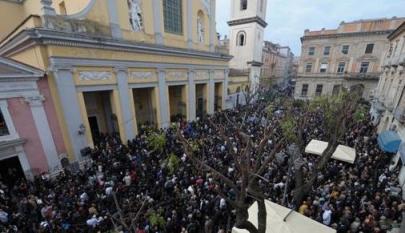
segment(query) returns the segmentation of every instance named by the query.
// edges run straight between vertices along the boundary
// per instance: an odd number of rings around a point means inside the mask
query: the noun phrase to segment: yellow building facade
[[[134,138],[140,125],[147,124],[165,128],[172,122],[181,117],[190,121],[224,108],[227,97],[228,81],[228,63],[231,56],[219,53],[215,21],[215,0],[52,0],[17,0],[13,1],[0,1],[0,13],[8,16],[9,20],[0,23],[1,36],[0,55],[7,57],[40,69],[47,73],[50,91],[57,111],[57,118],[62,130],[63,137],[70,159],[81,160],[80,150],[87,146],[93,146],[100,134],[118,132],[123,142]]]

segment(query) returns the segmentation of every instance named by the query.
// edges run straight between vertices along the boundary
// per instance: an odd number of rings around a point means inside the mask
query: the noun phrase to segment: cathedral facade
[[[67,157],[72,161],[79,161],[83,159],[81,149],[88,146],[92,147],[100,136],[107,133],[118,133],[123,143],[134,138],[140,126],[146,124],[158,127],[168,127],[171,123],[180,118],[191,120],[224,109],[227,97],[229,65],[230,55],[219,52],[217,46],[218,40],[215,25],[215,0],[52,0],[0,1],[0,12],[11,19],[7,22],[0,22],[0,55],[27,65],[43,72],[56,110],[55,118],[60,126],[62,141],[66,148]],[[60,154],[53,155],[60,159]]]

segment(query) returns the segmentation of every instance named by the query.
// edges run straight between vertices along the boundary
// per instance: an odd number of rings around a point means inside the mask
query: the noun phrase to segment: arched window
[[[183,33],[182,12],[182,0],[163,0],[164,25],[165,32],[177,34],[181,34]]]
[[[244,46],[246,43],[246,33],[244,31],[240,31],[239,33],[238,31],[237,38],[237,46]]]
[[[197,41],[201,43],[205,41],[205,26],[204,13],[200,10],[199,9],[197,16]]]
[[[248,5],[247,0],[241,0],[240,3],[240,9],[242,10],[246,10],[247,8],[247,3]]]

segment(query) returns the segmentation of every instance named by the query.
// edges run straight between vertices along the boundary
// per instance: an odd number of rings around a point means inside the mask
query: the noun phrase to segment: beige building
[[[403,144],[399,148],[398,152],[394,158],[395,166],[402,159],[402,165],[399,180],[403,190],[403,199],[405,200],[405,135],[405,76],[404,72],[405,62],[405,22],[388,36],[390,45],[384,55],[383,70],[376,91],[375,99],[373,100],[371,112],[375,122],[378,126],[378,131],[380,134],[385,131],[391,130],[396,132]]]
[[[379,124],[378,131],[381,132],[386,130],[395,129],[401,137],[404,142],[405,140],[405,76],[404,72],[405,60],[405,22],[399,28],[389,35],[390,48],[384,53],[385,57],[383,64],[383,70],[378,85],[372,107],[372,112],[375,122]]]
[[[394,18],[388,19],[378,19],[360,20],[352,22],[342,22],[337,29],[314,31],[306,30],[302,39],[302,49],[296,81],[294,94],[295,98],[304,99],[311,98],[322,95],[337,95],[342,87],[349,88],[355,85],[361,85],[364,87],[363,98],[370,99],[373,95],[372,91],[376,88],[381,71],[381,63],[385,52],[389,47],[387,36],[403,22],[405,18]]]
[[[282,46],[278,44],[275,44],[269,41],[264,41],[262,64],[263,62],[262,71],[261,77],[263,82],[267,82],[273,84],[277,84],[281,85],[285,84],[292,78],[294,54],[293,54],[288,46]]]
[[[117,133],[123,142],[133,139],[141,125],[148,124],[158,127],[166,128],[179,117],[192,121],[198,118],[224,109],[226,100],[229,68],[228,63],[231,57],[218,49],[218,40],[215,24],[216,0],[41,0],[12,0],[0,2],[0,13],[5,20],[0,22],[0,55],[30,66],[46,74],[50,95],[45,97],[45,103],[52,99],[57,113],[55,122],[60,126],[62,137],[69,159],[80,162],[83,158],[81,149],[95,144],[102,133]],[[27,88],[23,82],[15,86],[25,90]]]

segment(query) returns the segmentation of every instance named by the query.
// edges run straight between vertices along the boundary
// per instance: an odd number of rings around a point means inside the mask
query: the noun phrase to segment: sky
[[[265,30],[265,34],[264,39],[290,47],[295,55],[300,56],[301,46],[300,38],[306,29],[314,30],[327,29],[336,29],[342,21],[347,22],[360,19],[378,18],[405,17],[405,0],[268,0],[266,21],[268,25]],[[230,17],[230,2],[240,0],[217,0],[216,17],[217,15],[217,31],[222,35],[229,35],[229,29],[227,22]]]

